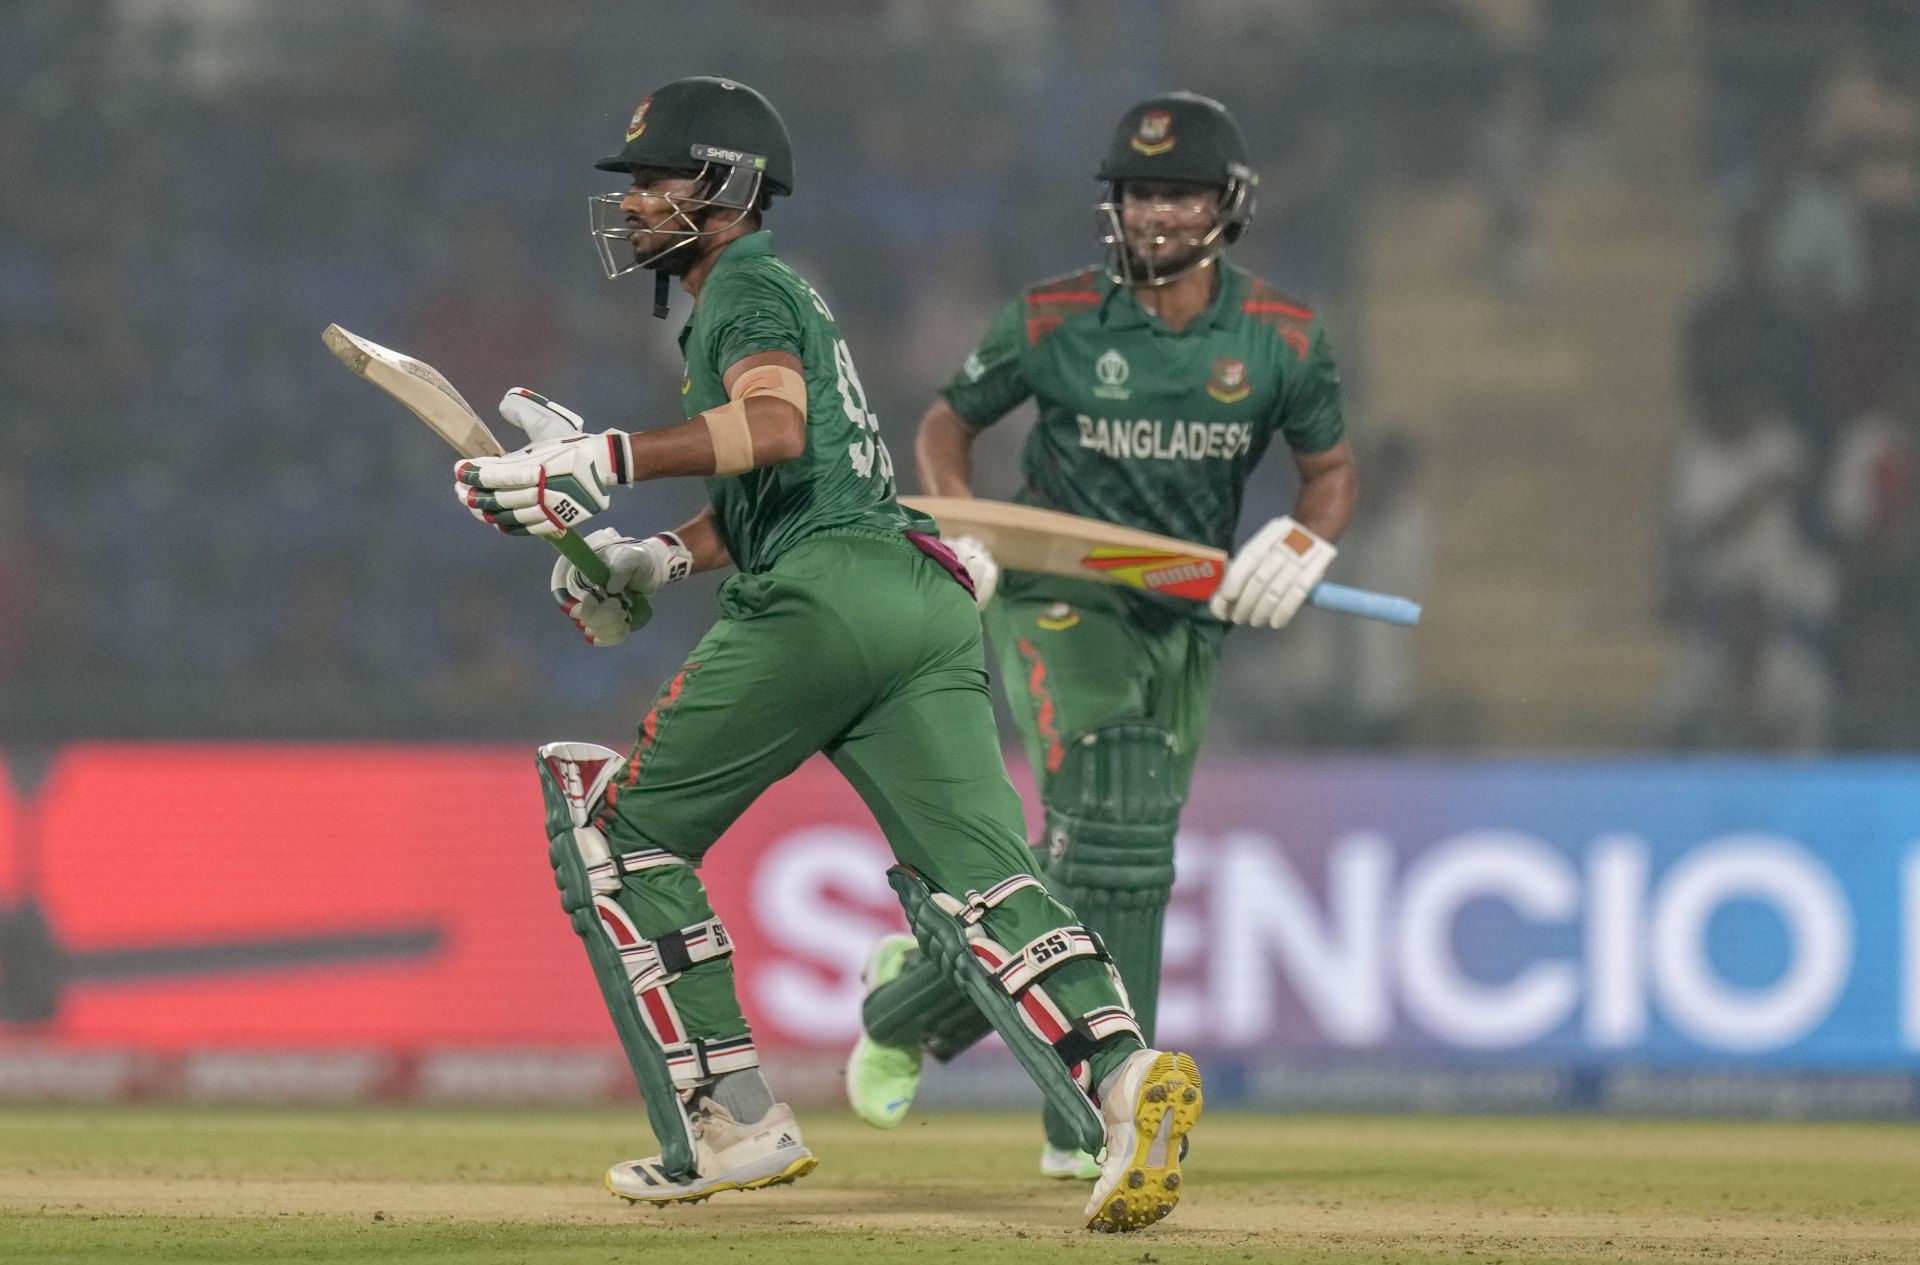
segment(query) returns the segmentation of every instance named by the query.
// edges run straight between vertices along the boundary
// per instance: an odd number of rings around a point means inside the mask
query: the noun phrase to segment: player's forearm
[[[1327,453],[1294,456],[1300,476],[1300,490],[1292,515],[1295,521],[1329,542],[1337,541],[1351,520],[1357,500],[1357,472],[1349,446],[1343,441]]]
[[[805,447],[805,419],[791,404],[769,398],[753,398],[724,407],[744,409],[744,428],[737,418],[713,418],[704,412],[682,423],[656,430],[634,432],[628,435],[631,482],[670,477],[709,477],[726,465],[734,467],[728,472],[777,464],[799,455]],[[745,445],[738,461],[728,462],[726,448],[729,441]]]
[[[675,531],[692,556],[694,573],[703,572],[731,565],[732,561],[729,549],[720,533],[714,511],[709,507]]]
[[[916,467],[922,492],[927,495],[959,497],[971,496],[971,450],[977,434],[943,399],[937,399],[923,417],[915,442]]]

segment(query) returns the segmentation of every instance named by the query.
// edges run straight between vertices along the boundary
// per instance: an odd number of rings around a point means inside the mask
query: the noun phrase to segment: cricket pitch
[[[626,1206],[599,1186],[605,1164],[651,1150],[639,1111],[263,1110],[138,1108],[0,1108],[0,1261],[317,1261],[782,1263],[965,1261],[969,1265],[1088,1261],[1249,1262],[1912,1262],[1920,1258],[1920,1129],[1911,1125],[1658,1122],[1575,1117],[1543,1118],[1208,1116],[1194,1134],[1187,1199],[1164,1224],[1119,1238],[1079,1229],[1086,1186],[1037,1177],[1038,1123],[1024,1116],[929,1113],[886,1133],[829,1112],[801,1113],[819,1171],[789,1188],[723,1195],[697,1206],[656,1210]]]

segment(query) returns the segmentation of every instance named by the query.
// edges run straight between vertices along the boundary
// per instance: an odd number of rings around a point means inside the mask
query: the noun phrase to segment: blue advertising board
[[[1920,1069],[1920,763],[1727,761],[1597,762],[1310,762],[1215,764],[1198,778],[1184,824],[1179,891],[1170,923],[1163,1029],[1191,1044],[1264,1052],[1357,1051],[1595,1065],[1752,1067],[1828,1071]]]

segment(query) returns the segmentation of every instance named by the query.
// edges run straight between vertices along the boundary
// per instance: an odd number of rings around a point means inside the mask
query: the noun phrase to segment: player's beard
[[[685,231],[683,219],[676,215],[671,215],[632,244],[636,265],[677,278],[685,276],[691,269],[699,253],[697,246],[699,238]],[[670,225],[672,230],[663,232]]]
[[[691,270],[698,257],[696,246],[698,239],[686,237],[652,262],[642,265],[650,270],[678,278],[686,276]]]
[[[731,226],[727,219],[721,218],[716,228],[715,220],[723,215],[735,222],[744,217],[744,212],[710,206],[697,209],[688,215],[671,214],[650,230],[646,241],[651,248],[659,236],[669,236],[674,240],[664,241],[651,252],[657,257],[639,266],[676,278],[685,277],[702,257],[702,244],[707,236]],[[635,246],[636,261],[642,259],[647,252]]]
[[[1126,247],[1127,264],[1132,275],[1146,285],[1173,279],[1199,266],[1210,253],[1209,248],[1190,238],[1178,248],[1155,260],[1148,260],[1138,253],[1129,242]]]

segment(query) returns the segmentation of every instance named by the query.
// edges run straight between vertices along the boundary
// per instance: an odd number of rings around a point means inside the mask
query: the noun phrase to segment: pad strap
[[[718,918],[691,925],[650,941],[641,936],[625,910],[609,896],[594,896],[595,911],[604,930],[613,942],[641,1018],[663,1054],[674,1088],[684,1093],[716,1075],[759,1065],[758,1054],[749,1036],[712,1043],[689,1036],[667,987],[690,965],[732,954],[734,945]]]
[[[624,929],[632,933],[632,940],[618,943],[620,958],[636,994],[663,987],[678,978],[680,974],[693,964],[729,955],[733,952],[733,943],[718,918],[686,927],[651,941],[639,937],[621,911]],[[604,908],[614,903],[601,897],[596,903]]]
[[[1070,1033],[1053,1043],[1064,1062],[1077,1069],[1086,1061],[1100,1041],[1118,1033],[1130,1032],[1145,1045],[1141,1030],[1133,1015],[1120,1006],[1093,1011],[1072,1022]],[[1089,1084],[1087,1088],[1092,1092],[1096,1089]]]
[[[1095,935],[1083,927],[1073,926],[1044,933],[1016,952],[995,973],[1003,988],[1011,995],[1017,997],[1019,993],[1065,962],[1084,957],[1105,959],[1107,955],[1104,946]]]
[[[992,1023],[1040,1089],[1049,1106],[1061,1113],[1071,1138],[1079,1148],[1096,1152],[1105,1141],[1102,1119],[1072,1072],[1057,1043],[1074,1030],[1040,988],[1028,986],[1017,1000],[1010,998],[994,974],[1013,956],[963,919],[965,913],[986,908],[1027,885],[1042,886],[1031,876],[1014,876],[984,895],[970,893],[965,902],[930,889],[923,877],[908,867],[899,864],[888,870],[889,882],[900,896],[911,927],[924,950]]]
[[[991,888],[985,893],[970,891],[962,898],[956,898],[944,892],[933,892],[932,898],[942,909],[969,928],[977,926],[991,909],[1015,893],[1026,888],[1035,888],[1045,892],[1045,886],[1033,875],[1014,875]]]
[[[713,1041],[691,1038],[677,1044],[663,1047],[669,1071],[676,1087],[684,1094],[706,1084],[716,1076],[757,1067],[760,1063],[756,1047],[750,1035],[729,1040]]]
[[[1030,1031],[1051,1045],[1070,1068],[1083,1061],[1102,1037],[1125,1029],[1141,1035],[1131,1015],[1121,1007],[1071,1021],[1039,985],[1044,978],[1065,963],[1084,957],[1112,962],[1099,936],[1082,926],[1070,926],[1043,933],[1017,951],[1010,951],[987,935],[979,924],[988,912],[1017,892],[1031,887],[1045,892],[1045,885],[1032,875],[1013,875],[984,893],[969,891],[962,900],[940,892],[931,893],[932,902],[962,926],[969,951],[987,966],[994,980],[1013,1001]],[[1099,1017],[1098,1031],[1091,1025]]]
[[[1099,1041],[1118,1032],[1129,1031],[1140,1038],[1140,1030],[1132,1015],[1123,1007],[1105,1007],[1076,1018],[1068,1018],[1040,983],[1042,978],[1063,963],[1081,956],[1107,957],[1098,938],[1078,927],[1040,937],[1042,942],[1056,935],[1083,935],[1092,952],[1059,953],[1017,989],[1006,989],[1024,1023],[1035,1036],[1048,1043],[1070,1070],[1085,1061]],[[969,936],[967,944],[972,954],[989,968],[995,980],[1003,985],[1021,964],[1021,959],[984,935]]]
[[[585,866],[591,888],[595,895],[609,895],[619,891],[622,877],[661,866],[689,864],[685,859],[661,849],[645,848],[615,855],[603,847],[604,855]],[[582,827],[581,831],[590,830],[597,836],[600,832],[592,827]],[[583,858],[588,849],[583,847]]]

